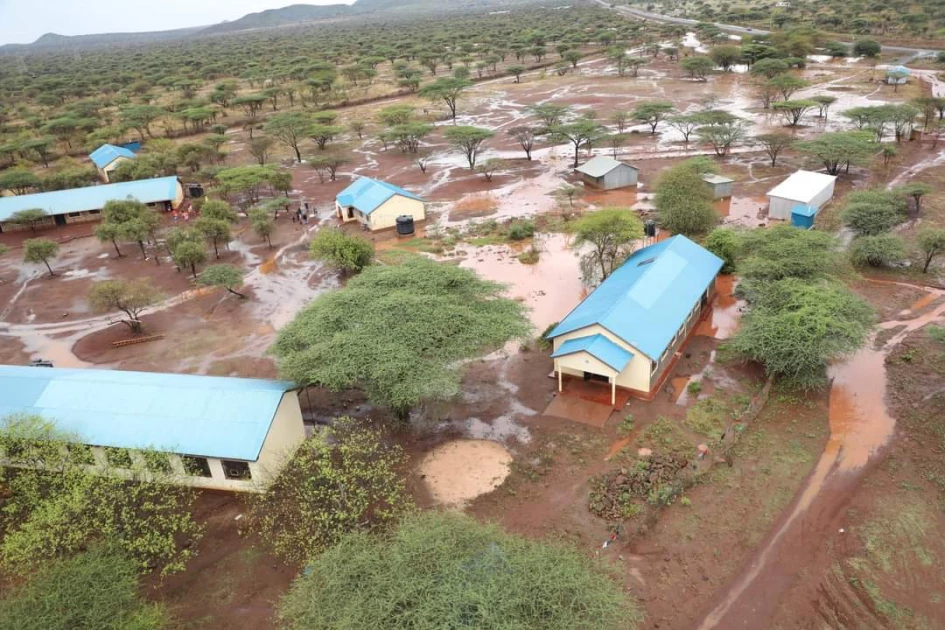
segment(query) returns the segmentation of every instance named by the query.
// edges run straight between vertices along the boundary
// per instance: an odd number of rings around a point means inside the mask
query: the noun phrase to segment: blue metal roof
[[[631,360],[634,355],[601,334],[596,334],[567,340],[551,356],[555,358],[580,352],[586,352],[620,373]]]
[[[16,413],[37,414],[55,423],[61,430],[77,436],[86,444],[135,449],[151,448],[181,454],[252,461],[257,459],[284,393],[294,388],[292,383],[268,380],[87,369],[66,369],[16,366],[0,366],[0,418]]]
[[[414,200],[425,201],[420,197],[394,185],[367,177],[360,177],[337,195],[336,200],[342,206],[355,208],[367,216],[395,195],[401,195]]]
[[[34,194],[0,197],[0,221],[8,220],[15,212],[26,209],[41,208],[51,215],[56,215],[93,210],[101,210],[108,201],[125,199],[131,197],[143,203],[155,203],[177,199],[179,183],[176,176],[165,177]]]
[[[103,168],[117,159],[121,157],[132,159],[136,157],[135,153],[127,148],[117,146],[110,144],[104,144],[91,153],[89,157],[98,168]]]
[[[652,359],[658,359],[669,346],[674,336],[686,320],[693,306],[712,283],[723,265],[720,258],[683,236],[675,236],[635,252],[547,335],[549,339],[596,324],[601,326]]]

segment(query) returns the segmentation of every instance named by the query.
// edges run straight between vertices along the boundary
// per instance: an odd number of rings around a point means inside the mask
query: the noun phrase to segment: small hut
[[[638,179],[638,169],[634,167],[607,156],[597,156],[587,162],[576,169],[581,175],[585,185],[604,190],[609,190],[637,185]]]
[[[713,199],[721,199],[731,197],[733,193],[734,180],[724,176],[708,173],[702,175],[702,180],[712,189]]]

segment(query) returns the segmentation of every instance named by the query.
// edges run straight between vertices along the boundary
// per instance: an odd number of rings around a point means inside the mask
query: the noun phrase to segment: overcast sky
[[[352,0],[0,0],[0,44],[15,43],[29,43],[48,32],[64,35],[95,34],[100,33],[155,31],[214,24],[227,20],[234,20],[248,13],[295,4],[328,4],[341,3],[350,4]]]

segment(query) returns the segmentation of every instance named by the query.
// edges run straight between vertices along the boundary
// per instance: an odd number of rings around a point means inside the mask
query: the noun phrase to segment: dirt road
[[[831,387],[829,412],[831,437],[815,468],[788,510],[779,520],[762,545],[718,599],[716,604],[699,625],[700,630],[715,628],[769,628],[783,595],[799,576],[828,559],[823,540],[838,528],[845,509],[867,471],[883,458],[882,450],[893,435],[895,422],[885,410],[886,377],[885,358],[909,333],[940,319],[945,315],[945,303],[920,316],[883,322],[879,327],[882,331],[895,331],[894,335],[877,350],[870,344],[847,360],[830,368]],[[945,292],[930,288],[925,291],[934,298],[941,298]]]

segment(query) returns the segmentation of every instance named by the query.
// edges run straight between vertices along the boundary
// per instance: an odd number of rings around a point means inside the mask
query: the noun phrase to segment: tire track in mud
[[[864,348],[846,360],[830,367],[831,386],[829,407],[830,437],[822,455],[790,507],[778,521],[763,543],[716,601],[713,609],[706,614],[698,625],[698,630],[769,627],[783,596],[799,576],[825,560],[828,554],[822,543],[836,528],[844,510],[868,472],[883,459],[885,447],[893,436],[896,421],[888,414],[885,402],[886,382],[885,358],[911,332],[945,317],[945,302],[927,313],[916,317],[886,321],[879,325],[879,330],[896,330],[896,334],[878,349],[873,347],[873,340]],[[935,299],[945,296],[944,290],[908,285],[925,291]]]

